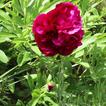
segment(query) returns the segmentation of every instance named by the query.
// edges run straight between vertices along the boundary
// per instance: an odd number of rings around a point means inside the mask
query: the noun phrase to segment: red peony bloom
[[[48,86],[48,91],[49,91],[53,90],[54,86],[54,84],[53,83],[49,83]]]
[[[47,56],[53,56],[57,54],[66,55],[68,55],[73,52],[73,50],[77,48],[77,47],[81,45],[81,41],[84,34],[84,32],[82,28],[82,23],[81,19],[80,12],[77,6],[74,5],[70,2],[64,2],[57,5],[56,4],[56,8],[50,11],[46,14],[41,14],[35,18],[32,29],[33,33],[35,37],[35,40],[38,46],[41,51],[41,52]]]

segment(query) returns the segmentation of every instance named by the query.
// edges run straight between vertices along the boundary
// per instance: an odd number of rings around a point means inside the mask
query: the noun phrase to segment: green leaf
[[[90,8],[94,8],[102,2],[104,0],[98,0],[97,2],[90,6],[92,7]]]
[[[14,24],[21,26],[25,25],[24,24],[24,23],[21,17],[20,16],[17,16],[13,17],[13,20]]]
[[[92,36],[87,36],[83,39],[82,44],[82,45],[75,50],[72,54],[74,54],[82,50],[91,44],[96,42],[98,40],[102,38],[100,37],[106,36],[105,32],[104,34],[102,33],[98,33]]]
[[[57,4],[63,1],[61,0],[54,0],[54,1],[46,3],[39,8],[39,12],[41,13],[42,12],[47,12],[53,9],[56,5]]]
[[[84,50],[82,50],[80,51],[75,54],[75,58],[78,58],[84,55]]]
[[[3,3],[2,0],[0,0],[0,8],[3,8],[8,6],[9,4],[10,6],[11,1],[6,1],[6,3]]]
[[[3,3],[0,3],[0,8],[1,8],[5,5]]]
[[[19,0],[20,7],[22,11],[24,14],[22,15],[26,16],[26,8],[28,4],[28,0]]]
[[[58,106],[58,104],[53,101],[50,97],[46,96],[45,98],[44,96],[44,100],[49,102],[53,105],[51,106]]]
[[[31,60],[31,54],[28,52],[24,52],[26,53],[21,53],[18,55],[17,62],[19,66],[21,66],[27,62],[27,61]]]
[[[31,76],[31,74],[30,76],[28,72],[27,75],[28,80],[27,78],[28,84],[29,85],[31,92],[34,88],[34,81]]]
[[[86,13],[84,12],[88,10],[87,9],[89,6],[89,0],[80,0],[81,9],[83,13]]]
[[[31,46],[31,49],[39,56],[41,56],[41,53],[38,47],[36,46]]]
[[[23,102],[22,101],[18,99],[17,104],[16,102],[16,106],[25,106]]]
[[[22,14],[23,15],[22,9],[20,4],[19,0],[12,0],[13,7],[14,7],[17,12]]]
[[[52,79],[52,75],[50,74],[49,74],[47,79],[47,83],[49,83]]]
[[[39,98],[39,97],[41,93],[41,89],[36,88],[36,90],[35,88],[32,92],[32,97],[36,99]]]
[[[3,21],[7,20],[11,22],[11,19],[7,12],[5,12],[2,10],[0,10],[0,20],[1,18],[5,20]]]
[[[36,80],[37,76],[37,74],[30,74],[31,78],[34,80]],[[28,79],[28,75],[23,76],[27,79]]]
[[[0,103],[4,106],[8,106],[8,105],[7,101],[6,101],[1,98],[0,99]]]
[[[28,2],[28,7],[29,7],[34,4],[35,0],[30,0],[29,4]]]
[[[32,97],[33,99],[29,102],[27,106],[36,106],[39,101],[43,96],[44,98],[45,92],[44,93],[40,90],[42,89],[34,89],[32,93]]]
[[[89,63],[85,62],[79,62],[77,63],[85,67],[86,68],[90,68],[90,67]]]
[[[4,63],[7,63],[9,60],[5,53],[1,50],[0,51],[0,61]]]
[[[9,37],[7,38],[17,37],[15,36],[17,35],[6,32],[0,32],[0,38],[3,37]]]
[[[6,32],[0,32],[0,43],[6,41],[10,40],[9,39],[9,38],[13,38],[17,36],[14,34],[13,34]]]
[[[13,94],[15,90],[15,84],[11,84],[10,86],[9,84],[9,89]]]

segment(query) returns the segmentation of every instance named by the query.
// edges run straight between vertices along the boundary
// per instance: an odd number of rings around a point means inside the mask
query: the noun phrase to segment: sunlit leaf
[[[4,63],[7,63],[9,60],[5,53],[1,50],[0,51],[0,61]]]

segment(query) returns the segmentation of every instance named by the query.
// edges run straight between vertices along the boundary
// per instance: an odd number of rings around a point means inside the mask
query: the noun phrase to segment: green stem
[[[1,79],[16,69],[18,66],[16,66],[6,72],[0,76],[0,80]]]
[[[64,104],[62,98],[64,85],[64,78],[63,74],[64,68],[62,58],[60,58],[59,65],[59,71],[58,75],[59,73],[58,78],[58,83],[59,81],[58,88],[58,98],[59,106],[64,106]]]

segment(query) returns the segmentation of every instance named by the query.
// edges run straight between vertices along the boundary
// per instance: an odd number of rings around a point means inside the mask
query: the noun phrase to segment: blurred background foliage
[[[106,47],[106,0],[0,0],[0,106],[58,106],[58,98],[57,93],[63,95],[62,98],[63,106],[106,106]],[[54,8],[56,4],[66,1],[70,1],[77,5],[80,9],[85,33],[83,40],[83,45],[78,48],[70,55],[66,57],[62,57],[63,70],[64,74],[64,84],[62,88],[64,92],[61,94],[61,92],[57,91],[58,85],[60,80],[58,77],[59,73],[58,68],[61,64],[59,64],[59,57],[55,56],[51,58],[42,55],[34,41],[34,38],[31,30],[33,21],[36,16],[41,13],[47,12]],[[47,89],[47,85],[51,82],[55,83],[54,89],[49,93]]]

